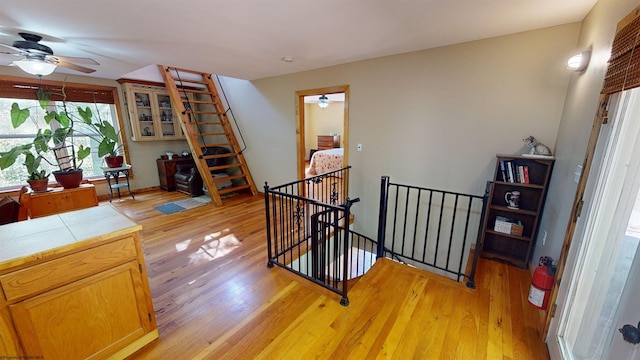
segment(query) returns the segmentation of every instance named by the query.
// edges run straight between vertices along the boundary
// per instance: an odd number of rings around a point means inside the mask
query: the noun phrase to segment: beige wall
[[[363,199],[353,210],[357,217],[356,229],[375,238],[380,177],[387,174],[396,182],[482,195],[487,181],[492,177],[496,153],[521,153],[526,150],[522,139],[531,134],[553,148],[558,131],[570,75],[565,68],[566,59],[574,52],[580,25],[577,23],[462,44],[253,81],[222,78],[223,85],[249,145],[245,155],[256,184],[278,185],[296,178],[296,140],[295,91],[339,85],[350,85],[350,163],[352,167],[351,196]],[[363,152],[357,152],[354,147],[359,143],[363,144]]]
[[[537,247],[533,258],[534,260],[544,255],[549,255],[557,259],[561,250],[577,186],[574,180],[574,174],[577,165],[582,165],[596,110],[599,96],[605,74],[617,23],[640,4],[638,0],[628,1],[600,0],[583,21],[576,49],[576,52],[593,47],[592,56],[588,67],[584,74],[572,74],[555,146],[556,150],[556,161],[539,233]],[[545,229],[548,233],[546,244],[542,244],[542,236]]]

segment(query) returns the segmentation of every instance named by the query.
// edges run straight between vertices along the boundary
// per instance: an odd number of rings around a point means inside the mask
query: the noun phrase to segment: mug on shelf
[[[509,192],[505,192],[505,199],[508,208],[517,209],[519,209],[519,205],[520,193],[519,191],[513,191]]]

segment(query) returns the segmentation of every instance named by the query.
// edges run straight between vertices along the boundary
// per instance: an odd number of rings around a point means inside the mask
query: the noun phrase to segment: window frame
[[[73,82],[27,78],[15,76],[0,75],[0,97],[5,98],[30,99],[37,100],[35,93],[34,88],[42,87],[55,93],[60,93],[60,89],[64,86],[70,102],[93,102],[94,99],[100,102],[114,105],[114,109],[117,125],[120,132],[120,139],[122,147],[122,154],[129,164],[131,163],[123,116],[122,105],[118,92],[118,87],[112,86],[79,83]],[[93,182],[106,181],[104,175],[84,176],[83,181]],[[11,191],[20,188],[22,184],[1,188],[0,192]],[[132,172],[129,178],[133,178]],[[62,100],[56,99],[52,97],[52,100]]]

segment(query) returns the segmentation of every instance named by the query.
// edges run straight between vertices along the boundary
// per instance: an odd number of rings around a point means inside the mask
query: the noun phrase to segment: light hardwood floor
[[[137,194],[135,199],[114,200],[113,206],[143,225],[143,241],[160,338],[134,355],[130,359],[376,359],[549,359],[546,345],[540,340],[541,324],[538,312],[527,303],[529,276],[526,271],[483,259],[479,264],[476,290],[471,290],[458,283],[386,260],[378,263],[354,285],[349,294],[351,304],[347,307],[339,306],[339,296],[279,268],[267,269],[263,197],[237,196],[225,201],[225,206],[217,208],[210,205],[170,215],[160,214],[154,207],[170,201],[184,199],[186,195],[159,191]]]

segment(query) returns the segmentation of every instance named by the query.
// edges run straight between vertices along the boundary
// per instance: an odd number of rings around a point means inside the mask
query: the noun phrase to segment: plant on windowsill
[[[40,167],[42,160],[49,162],[43,155],[48,150],[47,148],[42,152],[38,150],[38,144],[41,140],[35,138],[32,143],[17,146],[4,153],[0,153],[0,170],[3,170],[14,164],[19,155],[24,155],[25,158],[23,164],[26,168],[28,174],[28,182],[31,189],[35,192],[40,192],[48,190],[49,173],[45,169],[41,169]],[[32,147],[36,149],[37,154],[35,156],[32,152]]]
[[[30,117],[38,130],[36,137],[29,143],[17,146],[6,152],[0,153],[0,168],[3,169],[13,165],[20,154],[28,156],[25,152],[31,153],[31,147],[35,148],[38,157],[31,154],[36,160],[46,159],[42,154],[53,150],[59,170],[53,171],[54,176],[60,185],[66,188],[74,188],[79,186],[82,181],[82,171],[81,167],[83,160],[90,155],[90,148],[82,145],[76,146],[74,139],[74,120],[67,110],[66,102],[62,100],[62,111],[49,110],[51,93],[38,88],[37,95],[39,105],[44,111],[43,121],[48,127],[55,119],[57,126],[53,131],[49,128],[39,128],[36,119],[31,117],[30,108],[21,109],[17,103],[12,103],[11,114],[12,127],[17,128],[25,123]],[[85,115],[81,115],[83,122],[93,122],[84,118]],[[62,93],[63,100],[66,97]],[[88,111],[89,117],[92,112]],[[29,171],[30,177],[33,172]],[[83,109],[78,108],[79,112]]]
[[[24,164],[26,168],[29,175],[29,179],[27,181],[31,189],[35,192],[42,192],[48,190],[49,175],[45,169],[40,169],[40,163],[43,158],[41,154],[35,155],[35,157],[31,152],[25,154],[25,159]]]
[[[120,153],[122,146],[119,142],[120,132],[116,130],[111,123],[100,119],[98,114],[98,120],[93,122],[93,116],[91,111],[88,107],[85,109],[78,109],[78,112],[82,120],[92,132],[89,136],[96,141],[99,142],[98,149],[98,156],[103,157],[108,167],[115,168],[122,166],[124,157]]]

